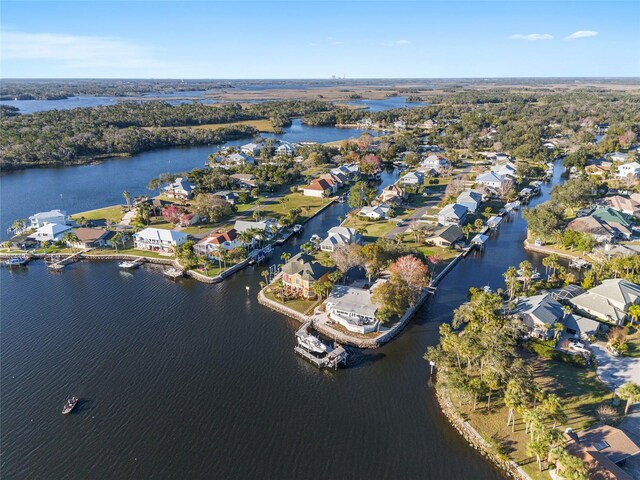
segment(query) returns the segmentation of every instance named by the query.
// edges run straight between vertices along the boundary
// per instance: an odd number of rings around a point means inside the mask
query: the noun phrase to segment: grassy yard
[[[240,126],[252,126],[261,132],[272,133],[276,133],[276,130],[270,120],[266,119],[260,119],[256,120],[247,120],[234,122],[213,124],[208,124],[193,126],[169,127],[143,127],[147,129],[162,128],[198,129],[203,130],[216,130],[227,127]]]
[[[314,308],[322,302],[323,299],[309,300],[302,298],[298,298],[282,302],[280,298],[277,298],[273,292],[268,288],[264,292],[267,298],[274,301],[303,314],[307,314],[311,312]]]
[[[114,223],[119,223],[123,217],[122,208],[120,205],[113,206],[92,210],[71,215],[70,219],[77,221],[83,218],[88,221],[92,221],[99,224]]]
[[[105,256],[117,254],[138,256],[145,257],[156,258],[171,259],[175,258],[171,255],[163,255],[159,253],[145,250],[140,250],[132,248],[124,249],[119,248],[117,253],[115,249],[107,249],[93,250],[85,255],[93,255],[98,256],[103,255]]]
[[[557,426],[562,430],[568,427],[578,430],[597,422],[596,410],[598,406],[611,400],[611,393],[598,379],[593,370],[580,369],[568,364],[532,357],[531,362],[535,372],[536,382],[546,393],[555,393],[560,397],[568,417],[567,424]],[[499,450],[521,465],[534,480],[549,479],[548,472],[539,472],[536,461],[526,453],[526,447],[529,437],[525,433],[525,425],[520,416],[516,414],[516,425],[515,432],[511,433],[511,427],[506,425],[508,411],[501,399],[492,401],[491,409],[487,410],[486,404],[480,404],[474,413],[471,406],[463,405],[460,411],[469,422],[482,436]]]
[[[396,227],[397,222],[393,220],[372,221],[361,218],[355,215],[349,216],[349,217],[343,225],[357,230],[364,227],[366,231],[363,235],[363,239],[368,242],[373,242],[380,238],[384,237]]]
[[[260,212],[262,217],[276,216],[277,217],[287,215],[290,210],[296,208],[303,209],[300,215],[303,220],[310,217],[319,209],[328,203],[329,199],[304,196],[302,193],[295,192],[281,197],[267,198],[262,199],[260,205]]]

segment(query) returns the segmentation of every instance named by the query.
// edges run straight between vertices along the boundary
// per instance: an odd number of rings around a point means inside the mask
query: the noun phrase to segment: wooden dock
[[[82,258],[82,254],[91,250],[87,249],[70,255],[60,260],[47,263],[47,267],[52,270],[59,271],[63,270],[65,266],[76,261],[78,261]]]

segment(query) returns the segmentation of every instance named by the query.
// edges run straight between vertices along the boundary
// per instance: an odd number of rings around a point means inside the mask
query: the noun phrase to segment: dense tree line
[[[285,101],[256,104],[246,107],[233,103],[214,106],[191,104],[173,106],[164,102],[126,102],[111,106],[65,110],[54,110],[26,115],[0,117],[0,167],[4,169],[42,165],[61,165],[89,160],[93,157],[103,155],[130,154],[161,147],[220,143],[229,139],[254,136],[258,131],[250,127],[237,126],[211,131],[169,127],[180,127],[233,122],[243,120],[271,118],[275,124],[282,125],[291,117],[329,108],[328,103],[317,101]]]

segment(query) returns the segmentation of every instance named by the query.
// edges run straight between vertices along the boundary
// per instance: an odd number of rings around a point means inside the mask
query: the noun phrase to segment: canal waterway
[[[505,269],[527,258],[540,268],[540,256],[523,251],[527,223],[517,214],[495,234],[483,254],[472,255],[460,262],[438,287],[438,291],[397,339],[377,351],[352,351],[348,369],[331,372],[320,371],[292,353],[296,323],[256,303],[261,268],[247,268],[219,285],[204,285],[187,278],[174,283],[163,277],[157,267],[145,266],[131,273],[120,272],[114,263],[75,263],[60,274],[49,273],[39,261],[24,270],[0,270],[1,384],[1,467],[4,478],[279,478],[320,478],[495,479],[504,477],[463,440],[440,413],[429,385],[428,367],[422,356],[428,346],[438,343],[438,324],[451,320],[452,310],[465,301],[469,286],[501,286]],[[336,204],[309,222],[302,236],[293,240],[283,248],[293,253],[314,233],[322,235],[348,210],[345,204]],[[59,412],[68,395],[77,395],[82,399],[76,413],[64,418]],[[95,195],[108,188],[97,177],[90,186]],[[532,204],[546,200],[549,184]],[[10,199],[29,203],[28,193]],[[84,209],[84,198],[69,210]],[[557,164],[553,181],[558,181],[561,167]],[[277,248],[273,260],[278,261],[282,250]],[[24,206],[23,216],[35,208]],[[31,170],[37,176],[48,170]],[[385,184],[394,179],[386,173]]]

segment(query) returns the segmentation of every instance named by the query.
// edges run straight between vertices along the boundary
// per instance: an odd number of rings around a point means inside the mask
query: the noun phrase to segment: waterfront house
[[[495,189],[499,191],[504,187],[506,183],[506,179],[502,176],[494,172],[487,172],[478,176],[476,180],[479,184]]]
[[[242,153],[243,153],[249,156],[254,157],[260,154],[262,147],[259,145],[255,143],[247,143],[249,144],[242,145],[240,148]]]
[[[483,197],[482,193],[472,190],[466,190],[459,194],[455,202],[466,207],[470,213],[475,213],[481,204]]]
[[[417,172],[410,172],[405,175],[400,179],[400,183],[406,186],[421,186],[424,182],[424,173],[415,171]]]
[[[304,196],[316,197],[321,198],[327,196],[329,196],[337,190],[337,186],[331,183],[326,179],[315,179],[311,181],[309,185],[302,187],[302,191]]]
[[[407,194],[404,188],[396,184],[391,184],[384,188],[381,193],[379,197],[382,203],[400,203],[407,198]]]
[[[623,469],[630,458],[637,456],[640,452],[640,447],[622,430],[613,426],[600,424],[592,426],[578,432],[569,429],[564,434],[567,441],[566,448],[570,454],[577,457],[583,461],[587,468],[587,475],[589,479],[624,480],[633,480],[634,476],[627,470]]]
[[[540,338],[547,338],[550,332],[552,325],[559,322],[563,319],[564,313],[562,306],[550,293],[545,293],[521,299],[517,304],[514,313],[526,326],[532,332],[532,336]]]
[[[325,308],[330,319],[340,324],[349,331],[363,334],[376,331],[378,327],[378,322],[376,318],[377,305],[372,300],[372,291],[375,285],[371,288],[360,288],[342,285],[335,285],[325,302]]]
[[[36,229],[29,237],[39,242],[53,242],[61,240],[64,234],[72,229],[72,227],[67,225],[60,224],[54,223],[45,223],[45,224]]]
[[[68,222],[68,218],[66,212],[57,209],[44,212],[40,212],[33,215],[29,217],[29,228],[39,228],[43,226],[48,223],[53,224],[66,225]]]
[[[382,204],[375,206],[368,206],[362,207],[358,214],[360,216],[368,218],[374,220],[379,220],[386,219],[391,209],[389,206]]]
[[[30,236],[23,233],[23,234],[16,235],[9,240],[10,248],[25,250],[36,248],[39,242]]]
[[[185,200],[189,199],[193,196],[193,192],[195,188],[195,185],[191,185],[186,178],[181,177],[177,177],[173,182],[163,188],[163,194],[167,196],[167,197]]]
[[[276,149],[275,151],[277,155],[286,156],[292,156],[294,155],[296,150],[295,149],[291,144],[284,142],[282,142]]]
[[[89,248],[110,246],[112,245],[111,240],[115,234],[115,232],[100,228],[79,228],[73,231],[77,240],[71,242],[73,247],[84,248]]]
[[[431,170],[432,169],[440,172],[445,169],[448,168],[449,164],[448,160],[444,156],[432,154],[423,159],[420,164],[420,167],[427,170]]]
[[[437,215],[438,223],[440,225],[446,226],[449,225],[456,225],[460,226],[465,222],[468,210],[467,207],[457,203],[447,205],[440,210]]]
[[[222,249],[229,251],[241,245],[237,237],[237,232],[235,229],[231,229],[225,232],[218,232],[212,233],[203,238],[194,245],[193,250],[197,255],[206,256],[210,256],[213,252],[218,252]]]
[[[425,238],[425,242],[429,244],[433,244],[440,247],[451,247],[463,240],[464,234],[461,228],[456,225],[448,225],[433,231],[432,234]]]
[[[636,162],[631,162],[618,166],[616,176],[620,178],[627,178],[632,177],[636,179],[640,177],[640,163]]]
[[[343,186],[344,182],[344,175],[341,175],[342,178],[338,177],[338,176],[331,173],[327,173],[319,176],[318,179],[323,179],[327,181],[330,185],[333,192],[336,193],[337,189]]]
[[[491,170],[493,172],[502,177],[508,176],[512,178],[516,178],[516,168],[514,164],[509,162],[502,164],[494,165]]]
[[[232,164],[238,166],[242,166],[246,164],[255,165],[255,160],[251,156],[241,153],[232,153],[225,158],[225,164]]]
[[[234,225],[234,229],[239,233],[252,229],[262,232],[267,240],[274,236],[278,231],[277,221],[271,218],[260,221],[236,220]]]
[[[629,307],[634,304],[640,304],[640,286],[626,280],[620,279],[609,279],[603,281],[601,285],[596,286],[585,293],[572,298],[570,301],[578,310],[601,320],[618,325],[623,325],[627,317]]]
[[[562,322],[565,328],[565,332],[573,337],[588,341],[592,337],[603,331],[604,325],[600,322],[587,317],[574,314],[568,314],[563,318]]]
[[[354,243],[358,243],[360,239],[360,236],[355,229],[341,226],[336,226],[328,230],[328,235],[320,244],[320,248],[322,251],[333,252],[337,247]]]
[[[233,174],[229,176],[241,187],[252,188],[256,187],[256,177],[252,174]]]
[[[313,256],[301,252],[290,259],[286,264],[282,266],[282,282],[286,292],[297,294],[307,298],[313,298],[316,296],[313,290],[313,286],[316,282],[320,282],[325,280],[332,269],[324,266],[315,260]]]
[[[144,250],[168,254],[175,253],[176,248],[182,245],[187,241],[188,235],[184,233],[174,230],[168,230],[149,227],[133,235],[135,249]]]

